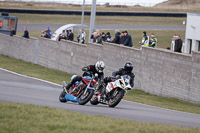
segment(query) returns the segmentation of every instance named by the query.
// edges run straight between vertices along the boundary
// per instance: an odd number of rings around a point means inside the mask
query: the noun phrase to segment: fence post
[[[39,44],[39,40],[36,40],[35,43],[34,56],[34,64],[37,64],[38,62],[38,50]]]

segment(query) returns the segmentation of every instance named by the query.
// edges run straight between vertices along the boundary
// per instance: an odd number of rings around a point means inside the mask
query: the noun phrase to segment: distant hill
[[[200,5],[200,0],[169,0],[164,2],[163,2],[159,4],[155,5],[155,7],[160,8],[166,8],[170,9],[168,8],[177,9],[175,8],[184,9],[199,9]]]

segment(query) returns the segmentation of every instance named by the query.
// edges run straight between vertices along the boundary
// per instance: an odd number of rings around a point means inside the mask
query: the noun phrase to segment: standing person
[[[149,44],[148,46],[149,42],[149,37],[147,35],[146,31],[144,31],[143,34],[142,42],[138,42],[143,46],[147,46],[148,48]]]
[[[157,38],[155,38],[155,34],[153,32],[151,35],[151,38],[149,42],[149,47],[153,47],[153,48],[157,47]]]
[[[113,39],[112,38],[109,31],[108,33],[107,31],[106,36],[106,42],[112,42]]]
[[[174,37],[175,41],[174,52],[177,52],[182,53],[182,41],[179,35],[177,34],[175,34]]]
[[[96,43],[102,44],[103,46],[103,40],[99,29],[96,29],[96,37],[95,37],[96,39]]]
[[[61,34],[59,36],[58,41],[60,41],[62,39],[66,39],[67,35],[66,31],[64,29]]]
[[[79,44],[79,42],[83,44],[85,43],[86,33],[85,34],[84,29],[80,30],[80,33],[81,31],[80,36],[79,34],[77,38],[78,42]]]
[[[132,37],[127,33],[129,32],[125,31],[124,32],[125,39],[123,45],[124,43],[124,46],[132,47],[133,46],[132,41]]]
[[[106,42],[107,38],[105,33],[103,31],[102,34],[102,41],[105,42]]]
[[[113,43],[120,44],[120,34],[119,30],[115,30],[115,37],[113,41],[111,42]]]
[[[50,39],[52,34],[52,33],[50,29],[50,27],[48,27],[46,33],[47,31],[47,33],[49,37]]]
[[[69,33],[67,40],[74,41],[74,35],[71,29],[70,28]]]
[[[27,29],[28,28],[24,28],[24,35],[22,37],[30,39],[29,38],[29,33]]]
[[[120,38],[120,43],[122,46],[125,40],[125,38],[124,31],[122,31]]]

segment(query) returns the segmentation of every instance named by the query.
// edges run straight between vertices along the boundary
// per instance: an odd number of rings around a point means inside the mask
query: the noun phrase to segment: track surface
[[[14,102],[28,104],[33,104],[41,106],[47,106],[55,108],[84,113],[88,114],[101,115],[108,116],[108,117],[124,119],[135,121],[153,123],[159,123],[169,125],[176,125],[186,127],[200,128],[200,115],[171,110],[142,104],[137,103],[133,102],[123,101],[115,108],[110,108],[104,105],[100,105],[94,106],[89,103],[86,105],[82,106],[75,103],[67,102],[69,103],[60,103],[58,99],[60,92],[63,90],[57,85],[35,79],[22,76],[0,69],[0,102]]]
[[[149,25],[95,25],[97,29],[106,30],[113,30],[117,29],[124,30],[185,30],[185,26],[165,26]],[[51,29],[51,30],[55,30],[64,25],[66,24],[18,24],[17,30],[18,32],[22,32],[24,31],[24,27],[25,27],[30,31],[38,31],[47,29],[48,25]],[[89,30],[89,25],[88,28]]]

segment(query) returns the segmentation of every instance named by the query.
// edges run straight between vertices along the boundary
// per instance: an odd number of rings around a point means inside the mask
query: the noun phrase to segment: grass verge
[[[61,82],[65,80],[67,82],[69,82],[71,75],[64,72],[62,72],[55,70],[50,69],[37,65],[25,62],[11,58],[8,57],[3,55],[0,55],[0,68],[4,68],[18,73],[34,77],[50,81],[56,83],[61,84]],[[170,98],[166,98],[148,94],[139,90],[131,90],[124,98],[124,99],[137,102],[151,105],[165,108],[182,111],[187,112],[200,114],[200,105],[196,104],[193,104],[181,101],[176,99]]]
[[[0,125],[1,133],[45,133],[45,132],[52,133],[64,133],[68,132],[73,133],[93,133],[97,132],[106,133],[127,133],[131,132],[138,133],[178,133],[178,132],[183,133],[200,133],[200,129],[185,128],[174,126],[169,126],[158,124],[153,124],[137,122],[130,121],[128,120],[114,119],[103,116],[97,116],[82,114],[74,112],[70,112],[65,110],[60,110],[47,107],[40,107],[33,105],[28,105],[13,103],[0,103]]]
[[[95,23],[96,24],[106,24],[125,25],[158,25],[177,26],[183,26],[183,21],[187,20],[186,19],[186,18],[165,17],[146,17],[128,16],[96,16]],[[18,22],[23,24],[24,23],[30,23],[51,24],[80,24],[81,22],[81,16],[77,15],[51,15],[33,14],[25,14],[11,13],[10,16],[14,16],[18,17]],[[89,24],[90,22],[90,16],[85,16],[84,19],[84,24]]]

